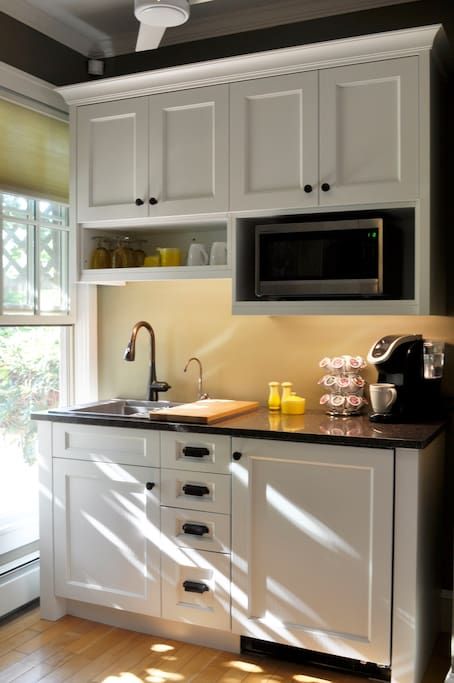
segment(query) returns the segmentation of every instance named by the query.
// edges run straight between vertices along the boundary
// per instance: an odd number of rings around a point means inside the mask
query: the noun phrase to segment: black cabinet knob
[[[149,200],[150,205],[155,205],[159,202],[158,201],[155,197],[151,197]]]
[[[330,186],[329,183],[323,183],[321,186],[321,190],[324,192],[328,192],[330,190]]]
[[[145,203],[144,202],[141,198],[137,198],[135,201],[136,206],[141,206]]]
[[[155,487],[155,483],[153,482],[147,482],[146,484],[146,488],[147,490],[151,490]]]
[[[241,460],[242,454],[241,452],[233,452],[232,456],[235,461]]]
[[[304,189],[303,187],[305,193],[311,193],[313,189],[312,185],[308,184],[304,185]]]

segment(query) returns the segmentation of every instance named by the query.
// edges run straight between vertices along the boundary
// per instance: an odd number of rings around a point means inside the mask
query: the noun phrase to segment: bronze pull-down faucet
[[[198,387],[198,400],[209,399],[208,393],[204,392],[203,385],[203,373],[201,361],[196,357],[190,357],[184,369],[186,373],[189,366],[192,361],[197,362],[199,370]]]
[[[135,361],[135,347],[136,339],[139,329],[143,327],[149,332],[151,345],[150,362],[150,372],[148,388],[148,401],[158,401],[159,399],[158,393],[167,391],[171,387],[166,381],[157,381],[156,370],[155,338],[154,330],[148,322],[144,321],[139,321],[134,326],[132,330],[130,339],[124,353],[124,360],[129,361]]]

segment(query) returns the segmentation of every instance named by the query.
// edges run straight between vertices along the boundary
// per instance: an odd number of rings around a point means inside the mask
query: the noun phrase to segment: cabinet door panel
[[[79,222],[115,218],[126,218],[147,216],[148,186],[148,98],[136,98],[134,99],[90,105],[79,108],[77,115],[77,138],[78,142],[77,165],[77,218]],[[144,202],[142,206],[136,206],[134,201],[139,198]]]
[[[418,141],[418,70],[416,57],[322,70],[320,74],[320,182],[330,184],[329,192],[320,192],[320,204],[325,205],[406,199],[415,199],[418,195],[419,172]]]
[[[157,198],[157,204],[150,206],[150,216],[196,213],[227,210],[228,194],[228,117],[228,86],[217,86],[208,88],[158,95],[150,99],[150,196]]]
[[[159,501],[156,493],[159,489],[159,469],[59,459],[54,461],[54,504],[55,592],[59,596],[156,616],[160,614]],[[145,484],[151,480],[156,486],[148,491]]]
[[[238,633],[351,658],[390,664],[390,648],[393,482],[393,451],[244,440],[235,440],[234,449],[244,453],[241,461],[233,465],[232,535],[233,567],[232,585],[234,630]]]
[[[230,209],[235,210],[259,208],[300,207],[316,205],[318,200],[317,184],[318,170],[317,72],[309,72],[302,74],[276,77],[238,83],[231,86],[231,183]],[[305,184],[311,185],[314,189],[308,193],[303,190]]]

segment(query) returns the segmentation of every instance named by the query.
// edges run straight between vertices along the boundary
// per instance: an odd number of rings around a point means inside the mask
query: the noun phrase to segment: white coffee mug
[[[226,242],[214,242],[211,247],[210,256],[210,265],[225,265],[227,262],[227,246]]]
[[[192,243],[189,248],[188,253],[187,261],[187,265],[190,266],[207,265],[209,261],[208,253],[204,244],[196,243]]]
[[[369,391],[371,406],[374,413],[378,413],[385,414],[389,413],[397,398],[397,392],[394,384],[386,383],[369,384]]]

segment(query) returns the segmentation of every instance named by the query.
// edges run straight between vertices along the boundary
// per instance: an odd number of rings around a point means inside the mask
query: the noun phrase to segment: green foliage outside
[[[25,461],[32,465],[36,459],[36,423],[30,420],[30,412],[47,409],[58,404],[59,388],[60,344],[60,328],[28,327],[0,327],[0,435],[17,444],[22,452]]]

